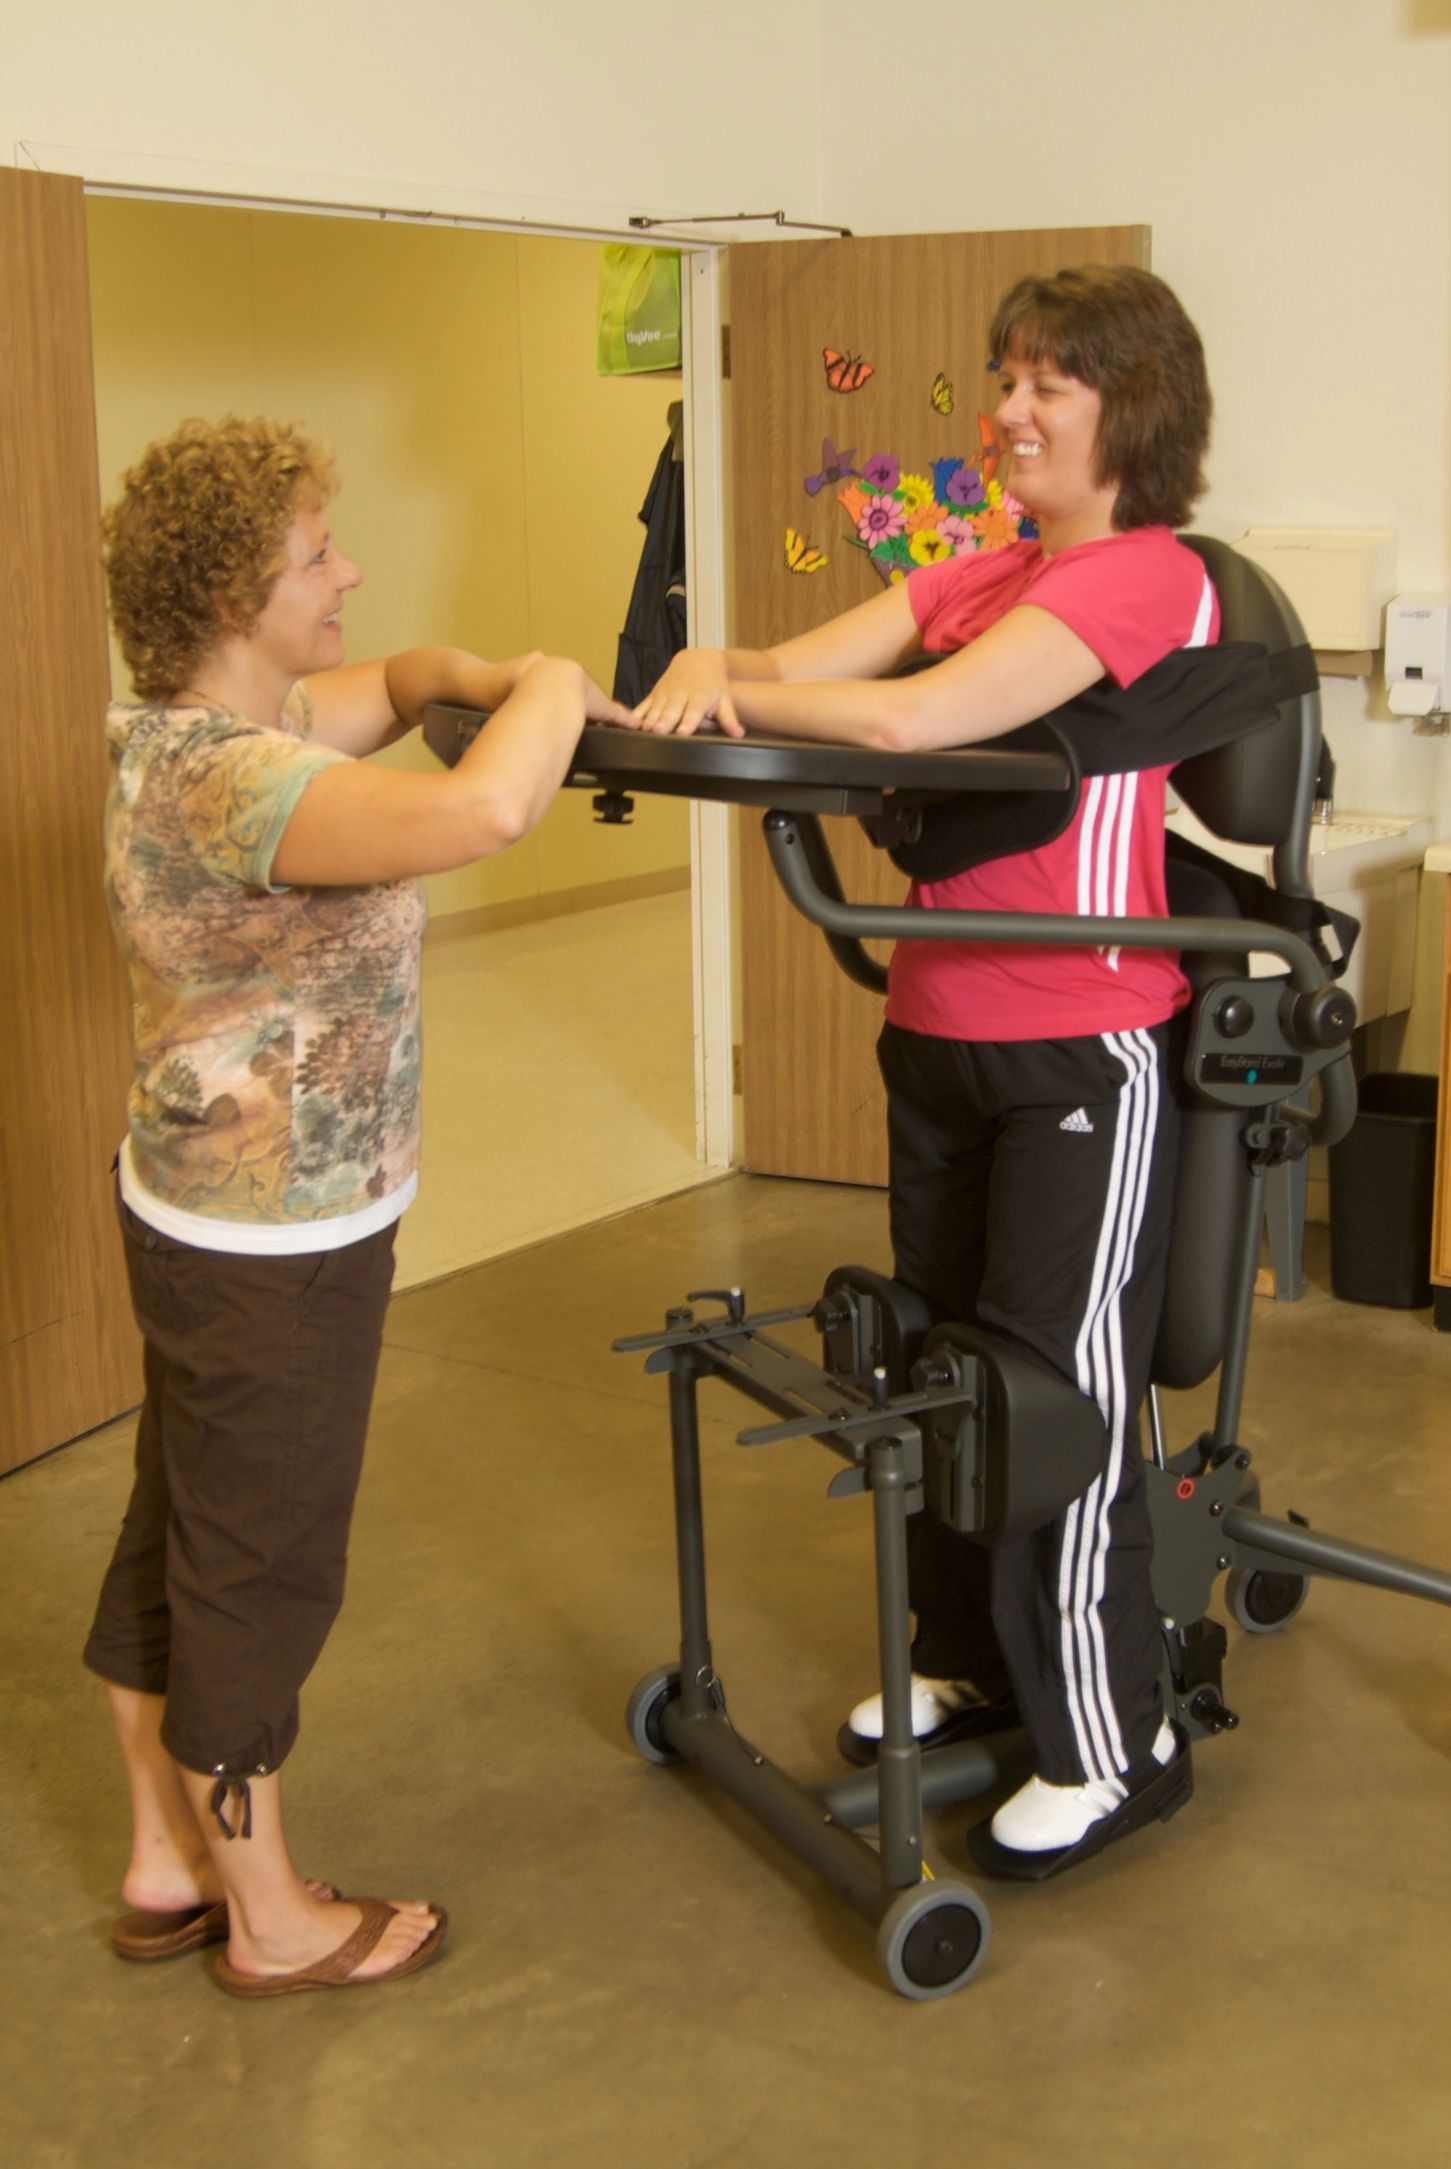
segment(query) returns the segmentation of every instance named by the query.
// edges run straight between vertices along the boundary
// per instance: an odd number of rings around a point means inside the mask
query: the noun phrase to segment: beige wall
[[[1217,403],[1210,490],[1197,523],[1231,539],[1252,523],[1390,525],[1398,534],[1401,589],[1451,587],[1451,0],[1221,0],[1194,6],[1155,0],[1040,0],[1026,28],[978,0],[936,10],[884,12],[875,0],[835,0],[823,39],[822,113],[851,114],[854,154],[837,158],[823,187],[822,215],[874,232],[1146,221],[1152,228],[1154,266],[1176,286],[1205,335]],[[1338,804],[1357,811],[1431,815],[1439,835],[1451,835],[1451,738],[1415,737],[1409,722],[1389,720],[1380,682],[1336,681],[1325,686],[1325,726],[1338,763]],[[1417,1001],[1400,1039],[1401,1066],[1435,1068],[1439,1023],[1439,914],[1422,909]],[[914,108],[933,155],[914,155],[900,125],[873,152],[862,86],[875,83],[884,110],[897,115],[931,81],[933,120]],[[955,121],[973,124],[960,159],[943,152]]]
[[[912,13],[857,0],[785,10],[758,0],[707,10],[664,0],[545,0],[526,10],[442,0],[358,0],[342,25],[269,0],[230,18],[174,0],[143,0],[121,12],[94,0],[59,0],[57,7],[12,10],[0,87],[0,158],[173,189],[204,188],[620,228],[629,213],[784,207],[795,216],[839,219],[865,232],[1148,220],[1158,267],[1183,291],[1209,342],[1219,414],[1206,526],[1230,535],[1252,521],[1389,521],[1400,533],[1402,586],[1451,581],[1451,0],[1219,0],[1211,7],[1143,0],[1041,0],[1026,30],[984,0]],[[1345,806],[1429,813],[1451,834],[1451,747],[1384,720],[1378,689],[1341,684],[1326,699]]]
[[[140,447],[188,414],[267,410],[302,420],[335,446],[344,480],[335,529],[367,577],[348,607],[348,653],[358,658],[434,638],[500,657],[537,646],[577,655],[607,684],[644,534],[636,515],[666,431],[666,404],[680,393],[678,377],[602,381],[592,369],[597,248],[587,243],[95,198],[88,205],[102,486],[107,497]],[[630,830],[598,828],[585,793],[565,793],[538,832],[509,854],[431,883],[434,915],[541,898],[593,884],[654,875],[688,864],[688,817],[684,804],[642,799]],[[387,758],[426,765],[427,753],[406,745]]]
[[[811,219],[819,179],[820,0],[784,9],[774,0],[732,0],[728,8],[687,0],[533,0],[525,7],[492,0],[357,0],[341,11],[263,0],[235,9],[183,0],[51,0],[48,4],[7,7],[0,77],[0,159],[117,180],[148,177],[149,185],[448,212],[494,199],[489,216],[623,230],[629,213],[785,208]]]
[[[1387,524],[1397,529],[1401,586],[1446,586],[1451,570],[1451,0],[1214,0],[1214,5],[1166,5],[1164,0],[1043,0],[1033,11],[1027,52],[1001,12],[976,0],[948,9],[885,13],[875,0],[836,0],[823,44],[823,112],[854,111],[858,155],[839,158],[823,191],[824,214],[870,232],[1144,221],[1152,225],[1154,266],[1177,287],[1205,334],[1218,408],[1203,525],[1231,537],[1253,522]],[[1344,804],[1366,810],[1431,812],[1451,832],[1451,743],[1413,738],[1409,724],[1389,722],[1375,688],[1331,686],[1326,705]],[[950,131],[953,97],[973,124],[967,156],[911,156],[900,134],[883,155],[870,155],[859,93],[874,81],[893,112],[913,85],[959,86],[933,95],[939,124]]]

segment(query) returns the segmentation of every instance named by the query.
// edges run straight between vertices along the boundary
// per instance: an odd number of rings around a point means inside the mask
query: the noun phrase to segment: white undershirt
[[[381,1231],[400,1217],[416,1195],[418,1179],[415,1171],[401,1185],[367,1207],[350,1214],[300,1223],[246,1222],[193,1213],[170,1206],[141,1184],[135,1172],[129,1134],[119,1150],[120,1195],[132,1213],[159,1233],[193,1247],[238,1255],[263,1256],[300,1255],[344,1247]]]

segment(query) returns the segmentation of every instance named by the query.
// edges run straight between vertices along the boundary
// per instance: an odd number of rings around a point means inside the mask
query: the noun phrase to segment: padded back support
[[[1287,838],[1294,827],[1308,759],[1312,779],[1319,748],[1319,707],[1318,692],[1283,701],[1278,723],[1179,765],[1173,773],[1173,789],[1218,836],[1238,843],[1274,846]],[[1304,643],[1305,633],[1291,604],[1273,580],[1255,564],[1215,538],[1186,535],[1179,538],[1203,560],[1221,602],[1221,639],[1259,642],[1272,654]]]
[[[1242,1137],[1247,1115],[1200,1098],[1182,1075],[1190,1015],[1184,1012],[1171,1062],[1172,1081],[1180,1102],[1180,1144],[1164,1300],[1151,1368],[1153,1383],[1180,1390],[1202,1382],[1222,1361],[1233,1313],[1235,1263],[1251,1179]],[[1318,693],[1288,698],[1270,727],[1177,766],[1171,787],[1215,834],[1229,841],[1276,848],[1275,884],[1292,893],[1309,894],[1304,855],[1320,735]],[[1256,641],[1273,653],[1304,643],[1304,631],[1292,606],[1270,576],[1219,540],[1188,535],[1181,538],[1203,560],[1220,598],[1222,639]],[[1187,916],[1239,917],[1234,894],[1209,871],[1171,860],[1167,868],[1169,911]],[[1181,962],[1196,997],[1217,978],[1247,973],[1248,957],[1185,955]]]
[[[1170,1084],[1179,1101],[1180,1125],[1175,1194],[1163,1301],[1150,1372],[1153,1384],[1181,1391],[1202,1382],[1222,1361],[1233,1313],[1235,1259],[1251,1177],[1242,1137],[1246,1112],[1209,1101],[1196,1094],[1183,1073],[1192,1004],[1178,1018],[1170,1055]],[[1170,861],[1168,872],[1170,911],[1189,916],[1236,916],[1234,896],[1209,870]],[[1197,998],[1216,979],[1246,972],[1248,957],[1187,952],[1180,961]]]

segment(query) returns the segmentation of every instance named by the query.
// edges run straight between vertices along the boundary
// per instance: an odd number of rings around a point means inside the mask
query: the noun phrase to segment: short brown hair
[[[230,416],[217,423],[189,419],[168,438],[151,445],[125,476],[121,495],[102,518],[103,545],[113,624],[137,692],[144,699],[163,699],[182,688],[223,631],[246,630],[255,623],[284,564],[284,540],[298,509],[326,504],[336,490],[336,475],[330,453],[292,424]]]
[[[1112,523],[1120,531],[1156,524],[1183,527],[1206,486],[1202,462],[1208,446],[1212,404],[1202,344],[1194,326],[1168,284],[1149,272],[1134,266],[1093,264],[1021,280],[1000,303],[989,334],[993,360],[1047,361],[1099,392],[1102,402],[1097,449],[1098,481],[1118,483]]]

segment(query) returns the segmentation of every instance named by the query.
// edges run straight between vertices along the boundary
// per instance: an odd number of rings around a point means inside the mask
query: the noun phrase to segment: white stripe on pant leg
[[[1103,1725],[1098,1696],[1092,1682],[1093,1647],[1085,1628],[1087,1554],[1096,1520],[1098,1478],[1082,1500],[1076,1502],[1066,1517],[1060,1561],[1058,1594],[1062,1656],[1069,1715],[1082,1764],[1089,1777],[1109,1778],[1115,1770],[1111,1741]],[[1080,1391],[1102,1408],[1104,1399],[1095,1377],[1094,1334],[1109,1282],[1129,1131],[1121,1115],[1115,1123],[1111,1162],[1089,1292],[1075,1348],[1075,1378]]]
[[[1107,1778],[1114,1773],[1111,1741],[1103,1726],[1099,1699],[1092,1682],[1092,1640],[1084,1630],[1084,1612],[1087,1599],[1086,1556],[1096,1516],[1098,1478],[1083,1499],[1075,1503],[1065,1518],[1059,1569],[1058,1594],[1062,1659],[1068,1710],[1081,1762],[1089,1777]],[[1105,1298],[1114,1251],[1114,1236],[1123,1184],[1128,1129],[1121,1117],[1115,1122],[1111,1162],[1090,1286],[1075,1348],[1075,1377],[1079,1390],[1101,1407],[1103,1396],[1096,1388],[1093,1342],[1094,1329]]]
[[[1059,1576],[1062,1651],[1069,1712],[1084,1769],[1091,1776],[1112,1780],[1127,1764],[1111,1688],[1100,1612],[1105,1578],[1110,1510],[1122,1467],[1125,1425],[1120,1304],[1132,1265],[1146,1192],[1146,1172],[1153,1142],[1152,1114],[1157,1103],[1157,1077],[1152,1044],[1142,1034],[1124,1040],[1104,1034],[1104,1043],[1126,1069],[1115,1130],[1114,1152],[1089,1298],[1075,1353],[1078,1386],[1102,1409],[1109,1434],[1108,1469],[1066,1516]]]
[[[1082,1767],[1088,1776],[1102,1779],[1112,1775],[1111,1754],[1103,1729],[1095,1685],[1087,1670],[1092,1658],[1092,1642],[1075,1630],[1072,1595],[1083,1543],[1096,1522],[1102,1477],[1098,1477],[1070,1508],[1065,1518],[1061,1555],[1059,1596],[1061,1654],[1066,1704]]]
[[[1108,1350],[1111,1384],[1113,1449],[1110,1468],[1104,1484],[1095,1535],[1088,1618],[1097,1660],[1095,1676],[1110,1684],[1103,1633],[1102,1610],[1110,1545],[1110,1513],[1122,1472],[1130,1414],[1124,1372],[1122,1299],[1132,1277],[1139,1233],[1143,1223],[1158,1119],[1160,1082],[1152,1044],[1142,1032],[1129,1039],[1148,1060],[1133,1085],[1137,1119],[1141,1120],[1139,1148],[1134,1155],[1135,1176],[1122,1225],[1122,1258],[1108,1320]],[[1120,1771],[1128,1765],[1119,1734]]]
[[[1111,1051],[1125,1064],[1127,1078],[1120,1095],[1119,1120],[1127,1135],[1122,1179],[1116,1195],[1109,1264],[1089,1341],[1092,1389],[1105,1418],[1109,1443],[1108,1462],[1085,1533],[1076,1588],[1079,1633],[1090,1653],[1089,1668],[1109,1755],[1108,1777],[1122,1771],[1127,1764],[1112,1688],[1101,1614],[1106,1576],[1111,1507],[1121,1479],[1126,1425],[1122,1368],[1121,1297],[1131,1268],[1142,1205],[1147,1076],[1140,1047],[1105,1036]]]
[[[1138,1233],[1143,1217],[1154,1132],[1152,1118],[1157,1099],[1157,1079],[1152,1045],[1141,1037],[1106,1035],[1106,1043],[1131,1072],[1121,1102],[1131,1138],[1126,1158],[1126,1178],[1120,1193],[1111,1267],[1093,1337],[1094,1374],[1110,1435],[1110,1461],[1091,1541],[1085,1607],[1088,1631],[1096,1652],[1095,1678],[1101,1681],[1113,1712],[1101,1611],[1110,1538],[1110,1511],[1121,1478],[1128,1415],[1123,1369],[1122,1296],[1132,1274]],[[1123,1767],[1120,1735],[1118,1767]],[[1116,1711],[1111,1719],[1117,1735]]]
[[[1152,1042],[1142,1033],[1118,1040],[1112,1050],[1128,1064],[1137,1055],[1140,1064],[1128,1089],[1133,1138],[1130,1160],[1132,1175],[1123,1195],[1113,1272],[1101,1318],[1097,1368],[1110,1428],[1111,1457],[1091,1542],[1090,1579],[1087,1594],[1087,1621],[1097,1660],[1094,1675],[1109,1696],[1118,1747],[1117,1769],[1127,1766],[1111,1696],[1102,1614],[1110,1540],[1110,1512],[1121,1478],[1129,1415],[1124,1379],[1122,1298],[1132,1274],[1145,1207],[1156,1125],[1159,1083]]]

